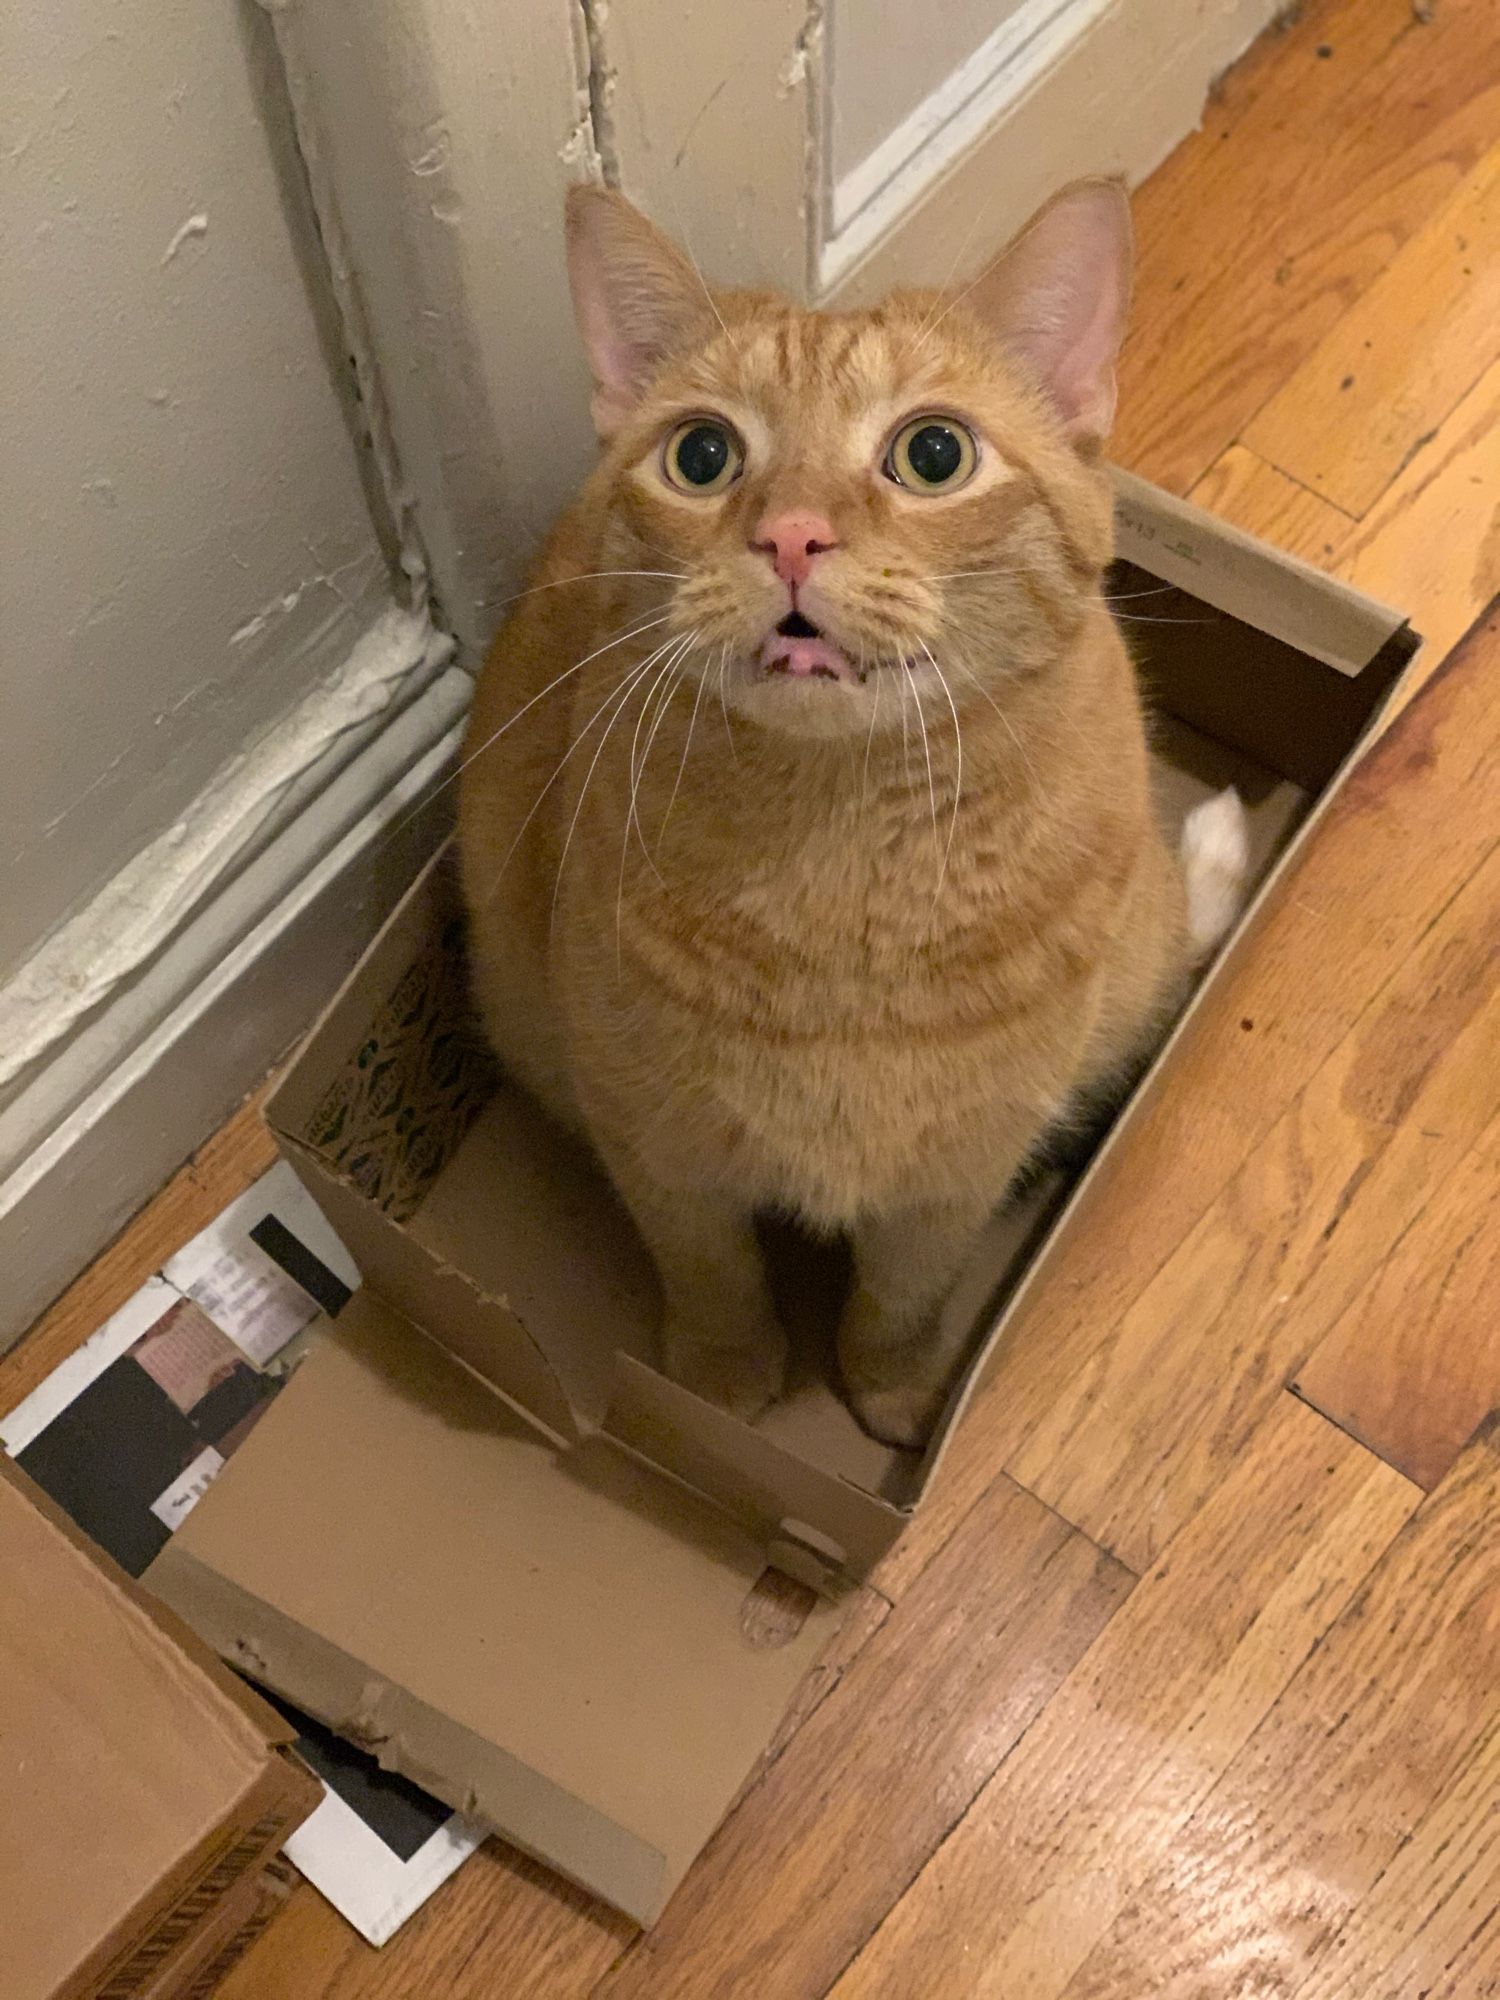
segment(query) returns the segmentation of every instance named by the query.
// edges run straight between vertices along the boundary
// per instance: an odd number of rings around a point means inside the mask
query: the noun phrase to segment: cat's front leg
[[[787,1340],[776,1318],[750,1208],[721,1193],[659,1180],[635,1161],[610,1158],[608,1165],[654,1257],[663,1290],[662,1360],[666,1373],[687,1389],[749,1421],[781,1394],[786,1366]]]
[[[885,1443],[913,1449],[924,1445],[942,1409],[963,1351],[963,1335],[945,1335],[940,1326],[941,1309],[992,1210],[991,1202],[974,1200],[907,1207],[863,1221],[854,1231],[855,1284],[839,1329],[839,1360],[848,1397],[863,1427]]]

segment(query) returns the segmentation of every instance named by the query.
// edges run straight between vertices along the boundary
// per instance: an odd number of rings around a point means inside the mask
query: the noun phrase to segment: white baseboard
[[[867,301],[899,283],[946,284],[1006,240],[1058,186],[1090,173],[1118,173],[1137,183],[1198,123],[1210,84],[1276,15],[1286,0],[1028,0],[867,157],[829,187],[816,273],[819,300],[845,306]]]
[[[472,683],[449,667],[397,714],[247,863],[233,873],[0,1114],[0,1352],[9,1346],[244,1096],[311,1022],[451,822],[452,789],[439,789],[452,767]],[[47,1071],[68,1069],[60,1084]]]

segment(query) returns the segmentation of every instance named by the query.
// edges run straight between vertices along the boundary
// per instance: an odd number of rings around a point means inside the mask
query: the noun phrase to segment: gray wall
[[[268,46],[260,9],[223,0],[56,0],[11,8],[0,80],[0,236],[6,313],[0,384],[0,850],[7,866],[0,904],[0,979],[146,842],[173,824],[221,765],[261,728],[285,714],[345,652],[388,594],[387,575],[303,266],[316,268],[285,131],[265,75]]]

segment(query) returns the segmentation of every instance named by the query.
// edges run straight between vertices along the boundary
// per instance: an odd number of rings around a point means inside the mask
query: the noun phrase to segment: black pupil
[[[711,486],[722,474],[728,462],[730,449],[728,437],[720,427],[702,423],[686,432],[676,446],[676,464],[681,477],[691,485]]]
[[[924,425],[913,434],[907,445],[907,458],[912,471],[924,483],[939,484],[951,479],[961,466],[963,453],[959,437],[951,427],[934,423]]]

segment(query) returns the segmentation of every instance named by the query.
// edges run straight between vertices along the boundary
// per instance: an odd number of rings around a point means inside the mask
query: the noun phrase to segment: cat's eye
[[[710,496],[725,490],[738,475],[745,459],[739,440],[729,426],[715,419],[695,418],[678,426],[667,442],[662,465],[668,482],[682,492],[698,496]]]
[[[886,476],[907,489],[928,493],[953,489],[965,483],[974,472],[978,456],[976,442],[966,426],[949,417],[933,414],[917,416],[904,424],[891,443],[883,468]]]

